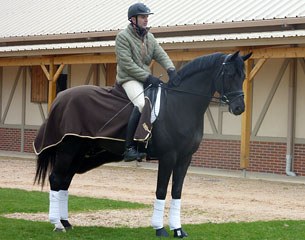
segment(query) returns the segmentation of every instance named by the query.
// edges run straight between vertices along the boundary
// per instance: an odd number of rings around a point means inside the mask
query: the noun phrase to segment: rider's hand
[[[147,86],[151,84],[153,87],[158,87],[160,83],[163,83],[160,79],[152,75],[149,75],[146,80],[145,85],[147,85]]]
[[[179,74],[178,76],[177,72],[175,68],[169,68],[167,71],[169,79],[168,84],[170,86],[178,86],[180,83],[180,79],[181,81]]]

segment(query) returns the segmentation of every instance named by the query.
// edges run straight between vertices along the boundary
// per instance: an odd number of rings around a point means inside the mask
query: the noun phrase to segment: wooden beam
[[[252,81],[255,76],[264,64],[265,63],[267,59],[260,59],[256,64],[252,70],[249,76],[249,81]]]
[[[189,61],[194,59],[195,58],[205,55],[215,53],[215,50],[213,49],[200,50],[196,49],[198,50],[186,50],[188,51],[183,50],[179,50],[169,51],[167,52],[169,56],[172,61]],[[226,50],[221,52],[225,53],[232,53],[235,51],[233,50]]]
[[[59,77],[65,65],[66,64],[61,64],[54,75],[53,81],[57,82],[57,80]]]
[[[60,56],[54,57],[54,64],[62,64],[60,63],[69,64],[89,64],[108,63],[116,63],[116,57],[114,53],[111,53],[111,54],[89,55],[85,54],[81,55],[76,55]]]
[[[278,88],[285,73],[290,61],[289,59],[285,59],[279,68],[279,70],[277,69],[274,70],[277,72],[278,72],[269,92],[266,99],[258,118],[253,128],[252,135],[255,136],[256,136],[266,115],[271,104],[273,98],[276,93]]]
[[[55,65],[66,64],[83,64],[106,63],[114,63],[116,62],[116,58],[114,53],[110,53],[112,54],[107,54],[95,55],[91,54],[75,55],[61,56],[39,57],[35,57],[13,58],[0,58],[0,66],[24,66],[45,65],[50,65],[52,60]]]
[[[50,64],[50,57],[36,57],[30,58],[25,57],[21,58],[0,58],[0,66],[26,66],[43,65],[41,64],[46,65]]]
[[[274,58],[298,58],[305,57],[305,47],[296,47],[276,48],[269,48],[271,47],[267,48],[255,49],[252,50],[253,54],[252,53],[251,59]]]
[[[50,111],[51,106],[56,96],[56,81],[54,81],[54,62],[50,62],[52,63],[49,66],[49,71],[50,77],[49,81],[48,94],[48,111]]]
[[[100,84],[100,71],[99,64],[94,64],[93,67],[93,85],[99,86]]]
[[[106,64],[106,77],[105,75],[106,81],[106,86],[113,86],[115,84],[117,71],[116,70],[117,65],[113,63],[111,64]]]
[[[252,124],[252,93],[253,83],[254,82],[249,79],[253,63],[253,59],[249,59],[245,64],[246,68],[246,78],[243,85],[243,88],[245,96],[245,111],[242,115],[241,137],[240,164],[240,168],[245,170],[249,167],[250,145],[251,126]]]
[[[92,53],[87,54],[73,55],[60,56],[38,57],[30,57],[0,58],[0,66],[22,66],[45,65],[50,65],[51,61],[54,61],[54,64],[58,65],[63,64],[91,64],[112,63],[116,63],[115,53],[109,53],[101,54],[97,55]],[[258,59],[281,58],[300,58],[305,57],[305,47],[300,47],[274,48],[268,47],[270,48],[260,48],[252,49],[253,55],[252,53],[251,59]],[[173,49],[167,51],[170,57],[174,61],[188,61],[200,56],[212,53],[216,51],[215,49]],[[233,52],[237,48],[232,49],[220,50],[225,53],[229,53]]]
[[[41,67],[47,79],[50,80],[50,75],[45,65],[41,64]]]

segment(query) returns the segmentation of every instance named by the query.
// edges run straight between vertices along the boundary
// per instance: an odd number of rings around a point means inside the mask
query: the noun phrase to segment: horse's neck
[[[213,78],[213,74],[201,73],[197,73],[183,80],[181,84],[178,88],[175,88],[168,92],[167,101],[168,99],[167,114],[175,117],[174,118],[182,120],[177,122],[179,124],[187,119],[191,119],[193,121],[188,121],[188,124],[199,124],[202,120],[205,112],[209,104],[212,95],[214,90]]]
[[[183,91],[188,92],[188,94],[187,99],[182,99],[182,101],[185,101],[185,104],[190,104],[188,105],[193,106],[194,103],[199,108],[203,106],[205,102],[209,102],[210,98],[211,98],[215,91],[215,88],[214,83],[216,74],[212,71],[202,71],[190,76],[186,79],[184,79],[180,87],[180,90]]]

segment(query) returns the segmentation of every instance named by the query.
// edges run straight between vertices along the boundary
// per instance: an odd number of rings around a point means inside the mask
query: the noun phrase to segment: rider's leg
[[[145,103],[144,92],[143,84],[137,81],[128,81],[122,85],[128,97],[132,102],[135,106],[131,115],[128,122],[126,138],[126,150],[124,154],[124,161],[131,161],[144,158],[145,157],[145,153],[141,153],[137,150],[135,141],[134,140],[134,134],[138,125],[140,119],[141,113]]]
[[[133,111],[129,119],[128,126],[127,125],[126,142],[125,147],[126,149],[124,155],[124,161],[131,161],[144,158],[145,157],[145,153],[141,153],[137,151],[136,143],[134,140],[134,134],[138,125],[138,124],[141,114],[138,109],[137,107],[134,107]]]

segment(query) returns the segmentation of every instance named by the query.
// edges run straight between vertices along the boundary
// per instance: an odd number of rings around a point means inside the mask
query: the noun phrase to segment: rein
[[[224,95],[220,97],[218,97],[210,95],[203,94],[202,92],[189,91],[185,90],[176,89],[170,88],[164,84],[160,84],[161,88],[171,91],[178,92],[182,93],[187,94],[203,97],[211,98],[210,102],[217,103],[225,104],[229,104],[229,102],[233,102],[228,100],[227,96]],[[236,98],[240,97],[238,96],[234,97]]]
[[[220,97],[217,97],[210,95],[203,94],[202,92],[190,91],[177,89],[173,88],[169,88],[166,84],[161,84],[161,87],[168,90],[182,93],[199,96],[207,97],[211,99],[210,102],[224,104],[230,105],[229,104],[235,101],[240,97],[244,96],[244,95],[243,91],[234,91],[226,93],[224,93],[225,74],[225,66],[232,63],[226,61],[232,55],[230,54],[226,56],[222,64],[221,68],[222,84],[221,88]]]

